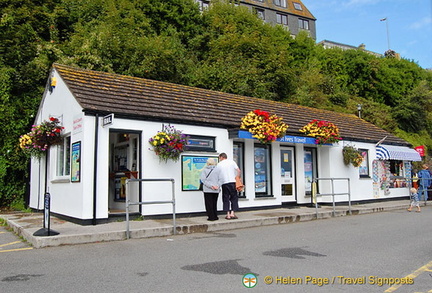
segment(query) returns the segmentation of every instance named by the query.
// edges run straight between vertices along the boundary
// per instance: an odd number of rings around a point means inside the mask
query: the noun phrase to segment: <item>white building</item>
[[[118,213],[125,213],[124,187],[121,182],[124,177],[148,179],[173,178],[177,213],[196,213],[205,211],[202,192],[197,191],[199,171],[208,156],[215,157],[223,151],[236,160],[241,169],[246,190],[240,199],[240,208],[279,207],[284,204],[307,204],[311,202],[312,180],[316,178],[349,178],[351,201],[359,201],[405,197],[409,195],[406,178],[411,176],[411,161],[421,159],[417,152],[410,148],[407,142],[353,115],[343,114],[295,105],[213,91],[157,81],[81,69],[55,64],[50,79],[55,78],[57,82],[55,88],[48,86],[44,94],[36,119],[36,125],[52,117],[59,118],[63,126],[64,144],[51,147],[47,159],[32,160],[31,175],[30,208],[42,209],[44,193],[49,192],[51,196],[51,212],[67,217],[83,224],[101,222]],[[239,130],[241,118],[254,109],[261,109],[282,117],[289,126],[286,137],[267,145],[261,144],[245,130]],[[190,136],[190,148],[182,154],[179,161],[160,162],[147,141],[168,124]],[[314,119],[331,121],[338,126],[343,140],[337,144],[318,146],[313,137],[306,137],[298,130]],[[129,197],[134,201],[170,200],[172,187],[169,182],[147,182],[132,184]],[[364,159],[362,166],[358,168],[343,163],[342,148],[347,145],[352,145],[362,150]],[[142,207],[134,206],[134,211],[146,215],[171,214],[171,205],[151,205]],[[318,181],[318,193],[331,193],[330,181]],[[346,182],[337,182],[335,188],[339,191],[346,188]],[[347,196],[336,196],[337,202],[347,202]],[[319,200],[331,202],[331,197],[324,197]],[[374,146],[385,137],[379,149]]]

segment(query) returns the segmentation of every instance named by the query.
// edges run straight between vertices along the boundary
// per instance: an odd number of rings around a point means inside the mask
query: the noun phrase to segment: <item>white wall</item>
[[[55,158],[57,154],[57,147],[53,145],[50,149],[49,170],[47,179],[48,183],[48,191],[51,195],[51,211],[57,213],[79,218],[83,216],[83,180],[79,183],[70,183],[70,176],[62,177],[56,177],[55,170]],[[81,108],[71,94],[58,74],[54,70],[54,75],[57,79],[57,84],[52,93],[46,91],[37,115],[35,124],[39,124],[43,121],[47,120],[51,117],[56,117],[60,119],[64,128],[63,133],[68,134],[72,133],[73,120],[73,116],[81,114]],[[32,160],[31,173],[30,200],[30,208],[43,209],[43,197],[45,189],[45,158],[42,158],[40,166],[38,160]],[[72,143],[76,139],[81,140],[80,136],[75,137],[72,135]]]

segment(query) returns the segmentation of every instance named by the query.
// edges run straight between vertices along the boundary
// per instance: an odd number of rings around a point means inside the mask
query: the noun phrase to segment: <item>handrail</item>
[[[312,192],[312,196],[315,202],[316,214],[317,219],[318,217],[318,203],[316,198],[318,195],[321,196],[325,196],[330,195],[332,196],[333,204],[333,210],[332,214],[334,218],[335,214],[335,195],[348,195],[349,211],[350,215],[352,215],[351,206],[350,184],[350,179],[348,178],[314,178],[313,181],[314,187],[313,185]],[[330,180],[331,182],[331,193],[329,193],[317,194],[317,190],[316,185],[319,180]],[[347,182],[348,191],[347,192],[337,193],[334,192],[334,181],[336,180],[346,180]]]
[[[173,233],[175,236],[176,232],[176,218],[175,213],[176,215],[175,208],[175,183],[174,179],[170,178],[165,179],[162,178],[158,179],[127,179],[125,184],[126,186],[126,197],[125,201],[126,209],[126,236],[128,240],[130,238],[129,219],[129,206],[132,205],[160,204],[170,203],[172,204],[173,212]],[[158,182],[161,181],[168,181],[172,182],[172,200],[162,201],[130,202],[129,197],[129,187],[128,183],[131,182]]]

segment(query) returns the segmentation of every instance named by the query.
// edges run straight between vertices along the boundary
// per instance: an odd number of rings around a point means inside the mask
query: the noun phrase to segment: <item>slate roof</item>
[[[180,123],[216,127],[230,129],[238,129],[243,116],[252,110],[261,109],[280,116],[289,126],[287,135],[303,136],[298,130],[314,119],[331,121],[337,125],[344,140],[359,141],[375,143],[386,137],[385,144],[411,146],[406,141],[393,135],[378,127],[354,115],[334,112],[291,104],[232,94],[153,80],[76,68],[58,64],[53,64],[55,68],[87,115],[105,115],[113,112],[116,117],[142,120],[161,121],[168,123]]]

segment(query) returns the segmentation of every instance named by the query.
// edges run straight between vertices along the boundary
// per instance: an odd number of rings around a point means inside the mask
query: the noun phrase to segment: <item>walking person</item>
[[[417,189],[413,187],[413,188],[410,189],[411,196],[410,205],[408,209],[408,211],[412,212],[411,211],[414,206],[417,207],[417,211],[415,212],[420,212],[421,210],[419,201],[419,197],[417,191]]]
[[[200,179],[203,184],[204,201],[205,205],[206,212],[208,217],[207,221],[215,221],[219,219],[217,213],[217,203],[218,197],[220,190],[218,180],[219,178],[218,173],[216,170],[216,160],[212,158],[209,158],[206,163],[206,167],[201,171]]]
[[[223,209],[226,214],[225,219],[229,220],[238,218],[235,213],[235,212],[239,210],[238,201],[238,193],[236,189],[236,176],[240,176],[240,170],[238,166],[234,160],[228,159],[226,153],[221,153],[219,156],[219,162],[217,166],[217,169],[219,177],[219,184],[222,188]]]
[[[428,199],[428,189],[431,184],[431,175],[428,169],[428,165],[424,164],[422,170],[417,173],[419,180],[418,184],[419,188],[419,201],[424,200],[425,206]]]

